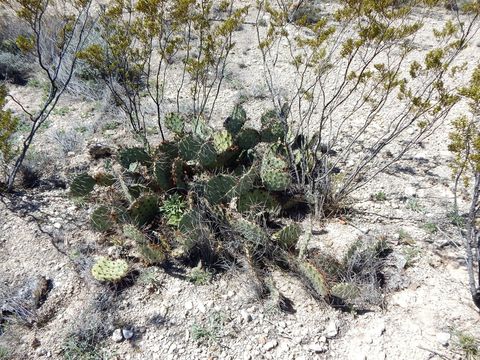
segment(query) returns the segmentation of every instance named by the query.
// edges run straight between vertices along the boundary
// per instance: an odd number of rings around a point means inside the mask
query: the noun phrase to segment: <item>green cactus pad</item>
[[[256,130],[252,128],[245,128],[240,131],[237,136],[235,140],[237,145],[243,150],[248,150],[254,148],[261,140],[261,134]]]
[[[98,172],[94,177],[97,185],[107,187],[112,185],[115,184],[116,180],[114,176],[111,174],[106,173],[102,172]]]
[[[345,283],[339,283],[334,285],[331,290],[331,295],[341,299],[345,301],[349,301],[349,302],[353,301],[360,295],[360,291],[359,287],[351,283],[343,282]]]
[[[273,234],[272,238],[278,242],[282,247],[286,249],[290,249],[295,248],[301,234],[301,226],[298,224],[292,224],[285,227],[279,231]]]
[[[180,141],[178,145],[179,151],[179,155],[184,161],[188,161],[195,160],[200,150],[202,145],[202,140],[190,134],[186,136]]]
[[[95,179],[86,173],[82,173],[75,177],[72,182],[70,186],[70,194],[75,197],[83,197],[89,195],[93,190],[96,183]]]
[[[142,243],[147,242],[147,240],[143,233],[135,226],[130,224],[127,224],[123,226],[123,234],[128,238],[136,242],[137,243]]]
[[[256,166],[253,166],[248,169],[248,171],[242,172],[246,170],[242,167],[240,169],[240,174],[241,174],[235,187],[235,196],[241,195],[250,191],[254,188],[254,185],[258,178],[259,178],[258,169]]]
[[[119,151],[118,156],[118,160],[121,165],[126,169],[130,169],[130,166],[135,163],[144,165],[148,165],[152,160],[150,156],[146,152],[143,148],[138,147],[134,148],[125,148]]]
[[[183,132],[185,124],[185,120],[183,116],[177,113],[169,113],[165,118],[165,125],[168,130],[177,135],[181,135]]]
[[[134,201],[131,205],[129,209],[129,213],[132,220],[137,226],[143,226],[149,224],[155,217],[159,211],[158,198],[153,195],[143,195]]]
[[[123,260],[117,260],[113,261],[108,259],[104,257],[100,257],[93,266],[91,270],[92,275],[96,280],[104,282],[116,282],[120,281],[127,275],[128,271],[128,263]]]
[[[114,224],[114,218],[112,213],[112,209],[106,206],[99,206],[92,213],[90,218],[93,229],[100,232],[104,232],[108,231],[113,228]]]
[[[287,190],[291,183],[291,176],[288,170],[288,163],[281,157],[272,153],[267,153],[262,160],[260,174],[262,181],[267,189],[271,191],[282,191]]]
[[[270,142],[284,141],[286,134],[283,124],[281,122],[280,118],[274,110],[270,110],[262,115],[261,120],[261,138],[262,142],[267,142],[272,143]]]
[[[268,235],[261,227],[254,223],[243,219],[239,219],[233,223],[233,229],[245,239],[249,244],[255,248],[261,246],[263,246],[268,243],[269,239]]]
[[[187,167],[186,163],[185,163],[182,159],[178,158],[174,160],[172,167],[172,175],[173,183],[174,187],[180,190],[186,190],[187,188],[187,183],[185,182]]]
[[[172,165],[174,164],[167,159],[159,159],[154,163],[153,170],[153,175],[155,182],[160,188],[161,190],[166,191],[173,187],[172,174]]]
[[[199,164],[203,167],[208,167],[206,168],[214,167],[217,163],[217,154],[215,150],[215,148],[211,142],[206,142],[201,145],[201,146],[196,158],[197,158]]]
[[[242,213],[251,213],[255,214],[262,213],[266,211],[272,213],[277,213],[279,209],[279,204],[277,200],[270,194],[267,191],[259,189],[255,189],[251,191],[243,194],[238,198],[237,210]]]
[[[242,128],[245,123],[247,119],[246,111],[245,111],[241,105],[236,105],[231,115],[226,119],[224,123],[224,127],[229,133],[233,135],[237,135]]]
[[[164,141],[156,148],[155,153],[160,159],[171,160],[179,156],[178,155],[179,150],[178,148],[178,144],[173,142],[168,141]]]
[[[329,295],[328,286],[324,275],[312,265],[309,263],[304,261],[300,261],[298,265],[298,269],[301,275],[306,278],[310,286],[317,296],[324,298]]]
[[[217,204],[229,201],[234,193],[234,189],[236,184],[236,180],[233,176],[225,175],[219,175],[212,178],[206,183],[205,190],[205,196],[208,201],[212,204]]]
[[[166,260],[166,255],[165,251],[162,246],[148,243],[138,244],[138,250],[144,261],[149,265],[153,265],[161,263]]]
[[[225,152],[233,146],[233,140],[232,136],[228,131],[224,130],[222,131],[216,132],[213,136],[213,143],[216,151],[220,154]]]

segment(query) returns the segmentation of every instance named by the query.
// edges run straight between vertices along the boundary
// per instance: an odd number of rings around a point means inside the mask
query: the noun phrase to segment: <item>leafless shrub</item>
[[[77,131],[73,130],[65,130],[56,130],[52,138],[57,142],[61,149],[64,155],[66,155],[71,152],[76,152],[82,148],[84,141],[83,137]]]

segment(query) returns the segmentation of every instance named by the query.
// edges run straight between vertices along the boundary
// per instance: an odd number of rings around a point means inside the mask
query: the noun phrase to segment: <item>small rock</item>
[[[278,346],[278,341],[276,340],[270,340],[272,341],[268,341],[263,347],[265,351],[269,351],[273,349]]]
[[[436,334],[436,338],[437,342],[444,346],[448,346],[451,336],[449,333],[443,332],[441,332]]]
[[[252,316],[245,310],[240,310],[240,314],[244,322],[251,322],[252,320]]]
[[[112,155],[112,149],[108,146],[104,144],[99,143],[95,143],[95,144],[90,145],[88,150],[90,155],[93,159],[98,159],[108,157]]]
[[[134,333],[131,329],[125,328],[123,330],[122,328],[122,333],[123,337],[127,340],[131,339],[134,335]]]
[[[122,334],[122,330],[120,329],[115,329],[112,335],[112,340],[117,343],[121,342],[124,339]]]
[[[188,311],[193,309],[193,303],[191,301],[187,301],[185,304],[185,309],[188,310]]]
[[[328,350],[325,344],[312,344],[308,347],[309,349],[309,350],[315,353],[322,353]]]
[[[325,335],[327,339],[330,339],[335,337],[338,333],[338,329],[336,324],[334,321],[330,321],[327,326],[325,330]]]
[[[56,222],[52,225],[57,229],[61,229],[62,225],[58,222]]]

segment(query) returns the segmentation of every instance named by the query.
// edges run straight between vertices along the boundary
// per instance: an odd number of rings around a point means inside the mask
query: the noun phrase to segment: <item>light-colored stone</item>
[[[325,330],[325,337],[328,339],[334,338],[338,333],[338,328],[336,323],[332,319],[327,325],[327,326]]]
[[[117,343],[118,343],[124,340],[123,336],[122,331],[121,329],[115,329],[112,335],[112,340]]]
[[[124,338],[128,340],[132,338],[133,338],[134,334],[134,332],[130,329],[125,328],[123,329],[122,330],[122,334]]]
[[[443,332],[441,332],[436,334],[436,338],[437,342],[444,346],[448,346],[450,339],[451,339],[451,335],[449,333]]]
[[[273,349],[278,346],[278,341],[274,339],[274,340],[269,341],[265,344],[263,348],[265,351],[269,351]]]

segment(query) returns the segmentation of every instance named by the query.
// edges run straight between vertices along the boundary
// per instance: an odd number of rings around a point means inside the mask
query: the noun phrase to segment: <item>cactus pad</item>
[[[180,141],[178,145],[179,149],[179,155],[184,161],[188,161],[195,160],[201,148],[202,144],[201,140],[192,135],[187,135]]]
[[[254,223],[243,219],[239,219],[233,223],[233,229],[247,241],[251,246],[252,244],[254,248],[265,245],[269,240],[269,236],[261,227]]]
[[[203,167],[212,167],[216,165],[217,163],[217,155],[215,149],[215,148],[211,142],[206,142],[201,145],[201,146],[197,156],[198,163]]]
[[[260,173],[262,181],[267,189],[273,191],[284,191],[290,186],[291,182],[291,176],[288,170],[288,163],[281,157],[270,152],[266,154],[262,160],[261,168]]]
[[[298,265],[298,269],[300,273],[308,282],[315,294],[316,295],[323,298],[327,297],[329,294],[328,288],[325,277],[322,273],[309,263],[304,261],[300,261]]]
[[[119,151],[118,156],[118,160],[121,165],[126,169],[130,168],[131,164],[138,163],[144,165],[148,165],[151,161],[151,157],[147,154],[143,148],[138,147],[134,148],[125,148]]]
[[[246,112],[241,105],[236,105],[231,115],[226,119],[224,123],[224,127],[229,133],[233,135],[237,135],[245,123],[247,119]]]
[[[83,197],[88,195],[92,192],[94,187],[96,183],[95,179],[86,173],[83,173],[75,177],[70,186],[70,192],[72,196],[77,197]]]
[[[255,189],[251,191],[243,194],[239,197],[237,205],[237,210],[242,213],[260,213],[265,211],[274,213],[278,211],[279,207],[279,204],[276,199],[265,190]]]
[[[225,175],[218,175],[218,176],[211,178],[207,183],[205,187],[205,196],[208,201],[212,204],[217,204],[229,201],[234,193],[234,189],[236,184],[236,180],[233,176]]]
[[[91,215],[91,224],[94,230],[101,232],[105,232],[111,229],[114,225],[112,213],[112,209],[106,206],[100,206],[95,209]]]
[[[354,301],[360,294],[360,289],[355,285],[351,283],[343,282],[344,283],[339,283],[334,285],[331,290],[331,295],[341,299],[345,301]]]
[[[134,201],[131,205],[129,209],[129,213],[132,220],[137,226],[142,226],[146,225],[152,221],[158,213],[159,209],[158,202],[158,198],[153,195],[143,195]]]
[[[252,128],[245,128],[239,132],[236,138],[236,142],[239,147],[244,150],[248,150],[253,148],[261,141],[261,137],[260,133],[256,130]]]
[[[299,224],[292,224],[285,227],[273,235],[272,238],[278,242],[283,248],[287,249],[291,249],[295,247],[299,239],[301,232],[301,228]]]
[[[153,170],[153,175],[156,183],[160,188],[161,190],[166,191],[173,187],[172,176],[172,163],[167,159],[159,159],[154,163]]]
[[[96,280],[104,282],[117,282],[123,279],[127,275],[128,271],[128,263],[123,260],[117,260],[113,261],[108,259],[104,257],[100,257],[93,266],[91,270],[92,275]]]
[[[228,131],[224,130],[222,131],[216,132],[213,136],[213,141],[216,152],[220,154],[225,152],[233,146],[233,140],[232,136]]]
[[[274,110],[270,110],[262,115],[261,120],[261,140],[264,142],[271,142],[282,141],[285,139],[286,133],[283,125],[281,122],[280,118]]]
[[[165,118],[165,126],[166,126],[168,130],[177,135],[181,135],[183,132],[185,124],[185,119],[180,114],[176,113],[169,113]]]

